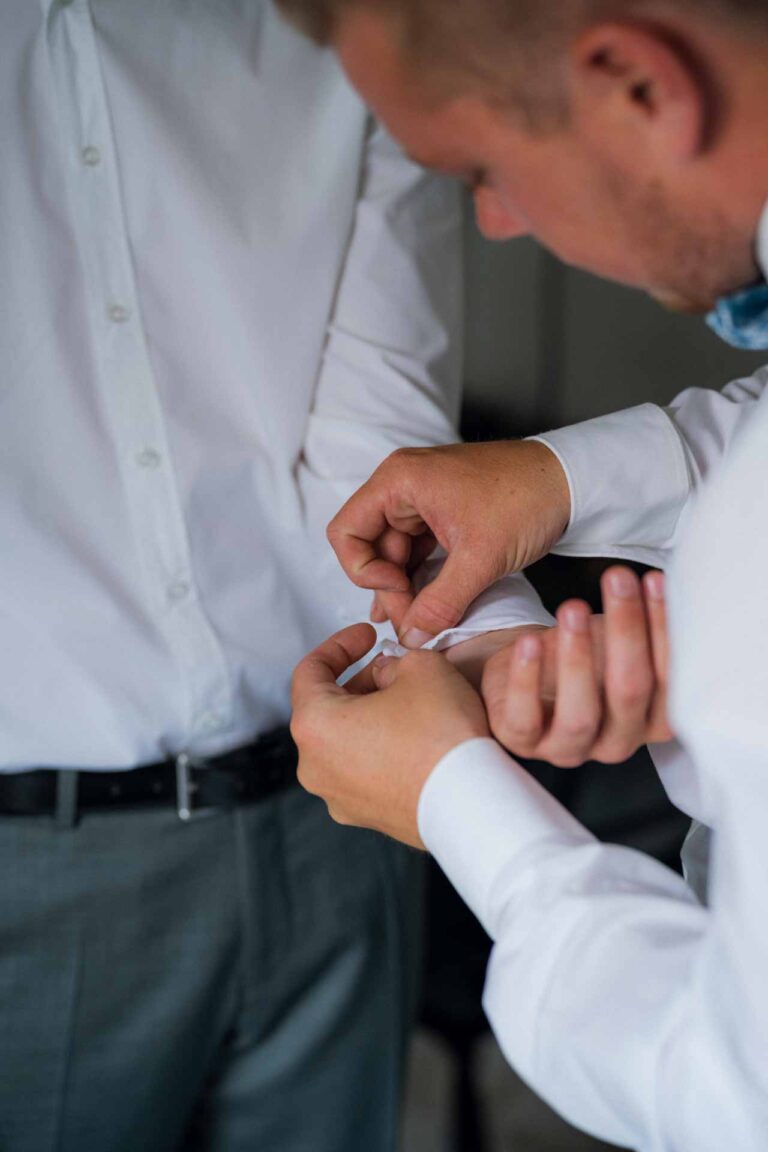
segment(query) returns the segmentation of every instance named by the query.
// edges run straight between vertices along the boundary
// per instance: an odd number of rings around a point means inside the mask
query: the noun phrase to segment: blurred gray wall
[[[493,245],[479,237],[468,210],[466,246],[467,308],[466,396],[471,409],[479,407],[501,435],[527,434],[650,400],[664,405],[686,386],[722,387],[730,380],[749,374],[768,358],[731,350],[709,331],[701,318],[671,315],[641,293],[609,285],[561,265],[528,239]]]

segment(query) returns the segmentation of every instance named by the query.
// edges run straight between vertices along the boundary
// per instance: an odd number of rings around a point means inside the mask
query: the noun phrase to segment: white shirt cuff
[[[497,631],[526,626],[554,627],[557,621],[544,607],[538,595],[526,578],[521,573],[501,579],[475,600],[459,625],[442,633],[425,647],[443,651],[473,637]]]
[[[459,625],[443,632],[424,645],[424,651],[445,651],[475,637],[498,631],[527,626],[553,627],[557,622],[543,605],[537,593],[521,573],[503,578],[476,599]],[[378,642],[364,658],[346,671],[339,680],[340,686],[344,685],[381,654],[397,658],[405,656],[408,650],[398,644],[390,623],[378,627]],[[434,566],[443,563],[439,561],[430,561],[424,567],[434,572]]]
[[[438,763],[423,788],[418,807],[418,826],[423,842],[467,904],[471,907],[491,937],[495,938],[503,908],[504,876],[511,864],[530,866],[537,851],[558,851],[594,841],[592,836],[493,739],[474,739],[457,746]]]
[[[607,556],[664,566],[679,521],[692,487],[682,439],[665,410],[651,403],[532,438],[550,447],[566,472],[571,494],[572,512],[570,525],[554,551],[573,556]]]

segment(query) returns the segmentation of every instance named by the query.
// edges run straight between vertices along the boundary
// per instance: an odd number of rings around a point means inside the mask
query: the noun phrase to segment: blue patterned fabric
[[[755,351],[768,349],[768,283],[762,281],[752,287],[738,292],[719,301],[716,308],[708,318],[708,324],[722,339],[736,348]]]

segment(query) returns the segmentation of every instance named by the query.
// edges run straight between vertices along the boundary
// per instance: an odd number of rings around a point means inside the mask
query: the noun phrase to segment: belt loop
[[[182,752],[176,757],[177,813],[180,820],[186,823],[202,818],[216,815],[217,809],[211,806],[198,806],[195,797],[199,790],[199,783],[192,778],[192,771],[197,768],[204,772],[208,771],[204,762],[193,758],[188,752]]]
[[[62,830],[74,828],[78,821],[78,782],[79,772],[74,769],[61,769],[56,772],[56,793],[55,824],[57,828]]]

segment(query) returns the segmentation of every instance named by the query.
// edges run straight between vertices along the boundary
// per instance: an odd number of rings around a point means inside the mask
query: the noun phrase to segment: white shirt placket
[[[189,544],[162,409],[148,352],[128,238],[108,103],[101,72],[96,34],[87,0],[57,0],[50,12],[49,44],[63,131],[70,142],[73,162],[70,189],[86,280],[90,288],[91,329],[104,407],[110,420],[133,531],[146,576],[147,603],[173,654],[189,698],[189,744],[231,726],[233,714],[233,694],[224,654],[200,604],[192,566]]]

